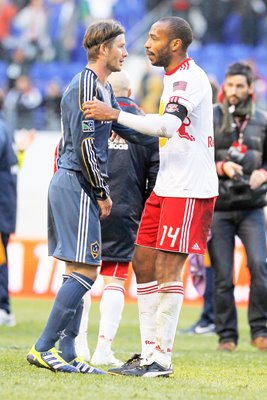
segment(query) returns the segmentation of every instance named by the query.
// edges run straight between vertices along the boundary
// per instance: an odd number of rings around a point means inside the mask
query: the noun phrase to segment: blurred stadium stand
[[[235,45],[229,46],[218,44],[210,44],[203,46],[195,47],[190,48],[189,54],[207,73],[216,76],[219,83],[223,80],[225,70],[228,65],[239,60],[253,60],[257,65],[257,69],[262,78],[267,79],[267,46],[252,47],[243,45]],[[85,66],[86,60],[82,61],[78,61],[67,63],[56,61],[48,62],[35,62],[29,70],[29,74],[33,81],[33,83],[43,89],[47,82],[55,79],[61,81],[64,86],[71,80],[74,75],[80,71]],[[5,86],[6,82],[6,71],[8,63],[0,60],[0,86]]]
[[[112,17],[120,21],[126,28],[126,38],[129,55],[125,65],[126,72],[135,72],[130,74],[134,85],[140,81],[145,73],[146,56],[144,46],[150,26],[159,18],[170,15],[176,15],[186,18],[192,24],[196,39],[190,47],[189,55],[211,76],[221,85],[225,71],[228,65],[239,60],[247,60],[254,65],[258,79],[262,82],[263,104],[267,106],[267,0],[258,0],[257,5],[258,9],[249,9],[253,2],[238,0],[234,2],[226,0],[113,0],[112,13]],[[49,16],[47,29],[50,40],[50,46],[43,55],[29,61],[29,69],[28,73],[34,86],[37,86],[44,95],[50,81],[56,81],[60,84],[63,90],[75,74],[82,70],[87,61],[82,44],[83,35],[87,25],[91,22],[93,16],[90,12],[91,0],[69,0],[65,2],[61,0],[43,0],[43,6]],[[0,59],[0,86],[9,90],[7,80],[7,68],[11,60],[12,50],[10,47],[5,56]],[[249,27],[251,28],[256,17],[257,26],[253,44],[249,44],[249,39],[243,36],[242,21],[249,19],[249,14],[253,15]],[[67,31],[70,38],[73,34],[74,45],[67,51],[61,40]],[[65,21],[64,30],[60,28],[60,13],[65,4],[69,4],[69,8],[65,10]],[[11,25],[11,34],[19,39],[20,31],[15,26]],[[137,65],[129,71],[127,69],[128,64]],[[198,26],[202,24],[203,28],[201,34]],[[99,0],[102,4],[105,9],[105,0]],[[215,35],[221,28],[221,35]],[[23,2],[30,5],[32,0]],[[223,41],[219,41],[218,37],[223,37]],[[10,0],[9,3],[19,3]],[[106,0],[111,5],[112,0]],[[233,8],[236,4],[240,8]],[[228,15],[225,11],[227,5]],[[62,51],[58,52],[59,47]]]

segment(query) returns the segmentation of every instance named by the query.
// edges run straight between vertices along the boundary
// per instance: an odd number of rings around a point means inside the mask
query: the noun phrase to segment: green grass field
[[[267,354],[251,348],[245,308],[239,308],[239,314],[240,340],[238,350],[232,354],[222,354],[215,351],[217,344],[216,336],[177,335],[174,348],[174,356],[173,361],[175,373],[173,378],[158,378],[150,379],[112,376],[72,375],[56,373],[30,366],[25,359],[27,352],[40,333],[46,321],[51,305],[51,301],[37,300],[15,299],[12,303],[17,320],[17,326],[12,328],[0,327],[0,400],[7,400],[15,399],[24,400],[35,399],[39,400],[98,399],[161,399],[194,400],[211,399],[236,400],[241,399],[262,400],[267,399]],[[126,304],[121,325],[113,346],[117,357],[125,360],[134,353],[140,351],[139,331],[136,304]],[[89,343],[92,351],[96,343],[99,316],[98,304],[94,302],[90,315],[90,322]],[[200,307],[184,306],[181,313],[179,327],[187,327],[199,317]]]

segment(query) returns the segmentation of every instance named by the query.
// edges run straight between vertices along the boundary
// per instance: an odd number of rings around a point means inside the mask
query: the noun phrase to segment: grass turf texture
[[[216,352],[217,342],[216,336],[177,335],[175,341],[173,363],[175,372],[173,378],[138,378],[114,376],[101,376],[54,373],[48,370],[34,367],[29,365],[26,360],[26,354],[39,335],[44,326],[52,304],[52,301],[17,299],[12,302],[13,309],[17,320],[17,326],[12,328],[0,326],[0,399],[11,400],[15,399],[24,400],[36,399],[40,400],[97,399],[139,399],[143,400],[156,399],[177,399],[203,400],[210,399],[237,400],[241,399],[260,400],[267,398],[267,353],[261,352],[255,349],[249,344],[250,340],[246,316],[246,308],[239,308],[240,339],[238,350],[232,354]],[[113,347],[118,358],[125,360],[134,353],[140,351],[139,329],[136,304],[126,304],[118,334],[114,342]],[[98,328],[99,312],[97,303],[93,303],[89,319],[89,343],[92,352],[95,346]],[[184,306],[181,313],[179,327],[181,329],[187,327],[197,319],[200,313],[200,307]]]

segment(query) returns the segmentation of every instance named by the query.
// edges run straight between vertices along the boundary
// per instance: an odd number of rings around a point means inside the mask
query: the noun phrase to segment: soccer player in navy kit
[[[102,248],[102,261],[99,274],[103,276],[105,286],[100,303],[100,319],[97,345],[90,361],[94,365],[104,365],[119,366],[123,363],[115,357],[111,349],[112,344],[119,326],[124,305],[124,296],[125,292],[124,285],[128,275],[129,264],[132,259],[135,238],[144,204],[154,187],[159,165],[159,147],[144,146],[133,144],[120,139],[118,143],[109,140],[108,159],[108,181],[113,201],[113,205],[110,215],[101,222]],[[131,93],[130,79],[124,71],[111,73],[108,79],[111,84],[117,100],[122,110],[139,115],[144,113],[130,97]],[[91,302],[89,291],[84,298],[84,305],[79,334],[76,338],[76,353],[89,361],[90,353],[87,342],[88,318]]]
[[[121,136],[133,142],[152,146],[157,143],[157,139],[144,136],[130,129],[110,121],[95,121],[84,117],[82,107],[84,101],[96,98],[115,108],[119,108],[111,87],[106,81],[111,72],[120,71],[127,53],[125,46],[124,28],[115,21],[109,20],[92,23],[86,31],[83,42],[89,61],[85,69],[74,77],[64,94],[61,103],[63,140],[61,155],[58,164],[59,169],[51,180],[48,195],[48,239],[49,255],[66,262],[66,273],[63,284],[57,295],[47,323],[40,337],[27,355],[27,359],[30,364],[47,368],[53,371],[103,374],[104,372],[92,367],[77,357],[75,350],[75,338],[78,333],[83,305],[82,299],[85,293],[90,290],[97,276],[97,268],[100,264],[101,250],[100,221],[110,214],[112,204],[107,183],[107,157],[108,139],[113,128]],[[60,355],[54,344],[59,340]]]

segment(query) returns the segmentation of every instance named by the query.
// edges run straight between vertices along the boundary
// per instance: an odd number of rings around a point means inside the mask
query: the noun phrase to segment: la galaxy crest
[[[95,259],[99,256],[100,248],[100,246],[98,242],[96,241],[90,244],[90,249],[92,257]]]

